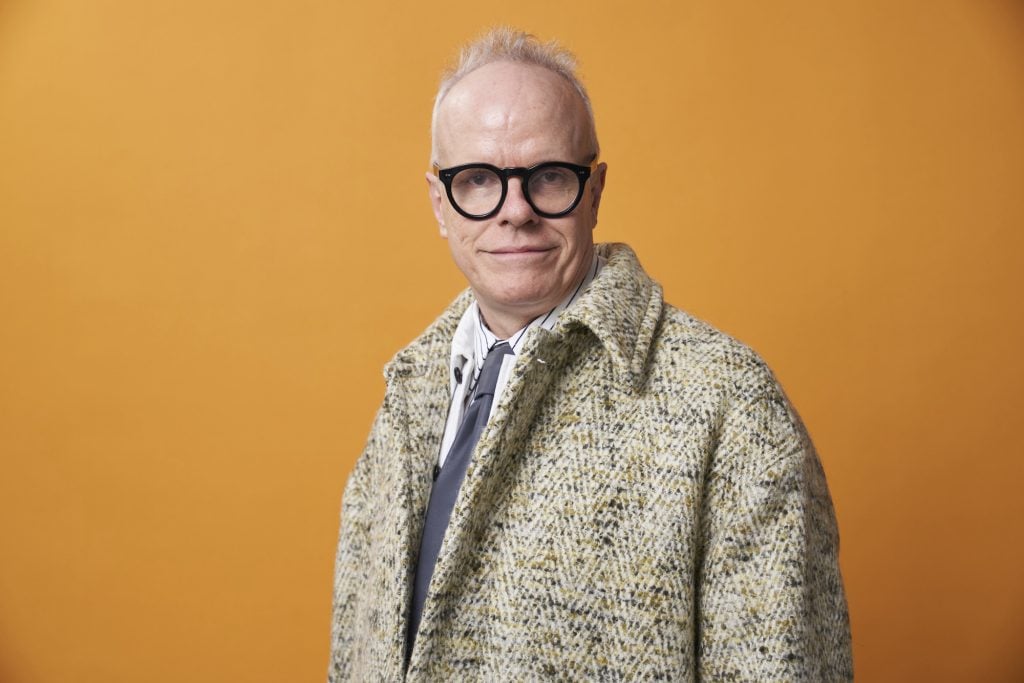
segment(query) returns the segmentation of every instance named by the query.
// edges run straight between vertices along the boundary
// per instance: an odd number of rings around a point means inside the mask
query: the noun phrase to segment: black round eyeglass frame
[[[484,220],[492,217],[499,212],[507,196],[509,177],[520,177],[524,197],[535,213],[546,218],[558,218],[571,213],[578,205],[582,197],[585,184],[598,164],[596,157],[588,166],[556,161],[543,162],[531,167],[511,167],[501,168],[485,163],[471,163],[443,169],[434,164],[433,171],[443,184],[450,203],[459,214],[471,220]],[[494,209],[484,214],[471,214],[460,207],[453,196],[452,183],[458,173],[471,168],[485,169],[496,174],[501,182],[501,195]],[[574,172],[579,180],[577,195],[570,205],[564,210],[552,213],[540,210],[534,203],[529,193],[529,180],[538,171],[553,167],[564,168]]]

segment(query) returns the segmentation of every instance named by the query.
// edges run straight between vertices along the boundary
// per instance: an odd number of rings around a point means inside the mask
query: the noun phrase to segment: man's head
[[[606,170],[605,164],[596,164],[598,145],[588,98],[575,75],[572,55],[553,44],[541,44],[529,35],[498,28],[464,49],[459,64],[443,79],[435,104],[433,122],[433,163],[437,170],[482,163],[500,169],[516,167],[530,168],[546,162],[561,162],[568,165],[547,167],[532,174],[525,189],[522,176],[507,177],[505,198],[496,212],[482,219],[467,217],[465,213],[486,215],[500,199],[501,178],[481,168],[444,181],[432,172],[427,174],[433,208],[443,237],[447,239],[455,261],[469,281],[489,327],[503,337],[560,303],[582,277],[592,260],[594,228]],[[474,205],[463,193],[473,191],[496,199],[484,208]],[[453,193],[456,200],[463,196],[461,213],[452,203]],[[488,182],[498,191],[487,195]],[[452,195],[444,185],[456,184]],[[574,208],[570,201],[579,195]]]

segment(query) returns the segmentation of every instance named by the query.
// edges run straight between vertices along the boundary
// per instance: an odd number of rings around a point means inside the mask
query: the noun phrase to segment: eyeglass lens
[[[544,213],[556,214],[567,210],[576,200],[582,186],[579,176],[572,170],[556,166],[540,166],[530,175],[524,189],[534,208]],[[502,179],[492,170],[481,167],[472,167],[461,171],[453,177],[451,187],[452,198],[463,211],[475,215],[485,215],[495,210],[502,198]]]

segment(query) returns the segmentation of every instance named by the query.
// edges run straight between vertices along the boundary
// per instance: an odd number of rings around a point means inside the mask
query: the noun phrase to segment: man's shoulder
[[[663,305],[663,318],[657,341],[662,344],[671,343],[690,348],[700,348],[718,353],[746,355],[755,353],[749,346],[704,320],[665,301]]]
[[[607,264],[596,280],[584,312],[579,316],[606,344],[606,348],[620,350],[631,368],[638,371],[637,360],[644,359],[649,378],[655,379],[659,390],[676,391],[681,387],[735,395],[776,393],[777,382],[763,359],[747,345],[695,316],[664,301],[661,287],[644,271],[635,252],[626,244],[599,244],[599,253],[607,259]]]
[[[774,392],[777,387],[776,378],[763,358],[748,345],[682,309],[665,303],[661,324],[652,344],[651,355],[651,368],[654,373],[664,373],[692,381],[698,380],[709,385],[727,383],[732,389],[747,393]]]

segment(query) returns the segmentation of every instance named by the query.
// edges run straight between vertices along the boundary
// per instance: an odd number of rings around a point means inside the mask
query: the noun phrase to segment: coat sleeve
[[[852,663],[848,614],[838,562],[838,532],[832,503],[819,459],[799,419],[769,372],[761,387],[726,412],[706,482],[702,527],[704,550],[698,578],[698,608],[697,665],[700,681],[852,681]]]
[[[372,474],[386,427],[386,412],[383,405],[377,415],[366,446],[349,477],[343,495],[339,536],[335,565],[332,612],[330,657],[328,672],[328,683],[336,683],[351,679],[353,664],[361,659],[360,654],[354,651],[363,641],[356,632],[360,593],[364,591],[370,580],[367,573],[372,563],[370,558],[373,481]]]

